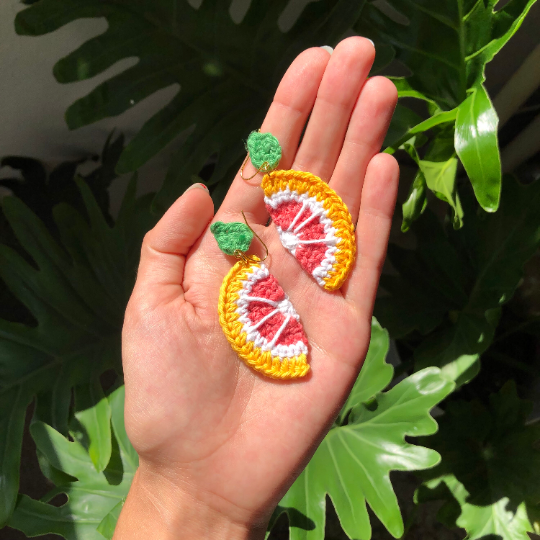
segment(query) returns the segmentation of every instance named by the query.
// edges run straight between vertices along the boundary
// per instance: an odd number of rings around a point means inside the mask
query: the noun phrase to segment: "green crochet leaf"
[[[226,255],[234,255],[236,251],[246,252],[249,248],[253,238],[253,233],[249,227],[246,224],[239,222],[226,223],[222,222],[216,222],[209,227],[215,237],[219,247]]]
[[[257,131],[253,131],[249,136],[246,145],[252,163],[258,170],[262,167],[264,163],[268,163],[268,167],[271,171],[277,167],[282,156],[282,150],[277,138],[270,133],[261,133]]]
[[[532,532],[535,519],[532,515],[540,500],[540,426],[537,422],[526,422],[533,404],[519,399],[514,381],[508,381],[498,393],[491,395],[488,405],[476,400],[471,402],[459,401],[449,404],[444,415],[439,421],[440,429],[436,436],[420,441],[441,454],[442,462],[435,468],[420,475],[426,480],[415,496],[419,502],[442,499],[446,501],[437,516],[449,526],[458,526],[465,529],[469,540],[493,538],[504,540],[528,540],[527,532]]]

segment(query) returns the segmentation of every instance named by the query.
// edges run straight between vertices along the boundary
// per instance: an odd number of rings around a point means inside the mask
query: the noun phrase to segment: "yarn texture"
[[[257,371],[269,377],[279,379],[289,379],[303,377],[308,373],[310,367],[307,361],[308,342],[298,316],[286,294],[264,264],[254,256],[255,262],[248,264],[239,260],[224,279],[221,287],[218,307],[220,323],[225,335],[233,348],[245,363]]]
[[[343,285],[353,266],[356,254],[355,230],[350,213],[340,197],[322,180],[311,173],[291,170],[281,170],[268,173],[263,177],[262,186],[265,196],[265,204],[277,228],[282,244],[299,262],[306,271],[311,274],[320,286],[329,291],[337,290]]]
[[[261,168],[265,162],[268,163],[268,170],[276,169],[282,156],[282,150],[277,138],[270,133],[261,133],[257,131],[253,131],[249,136],[246,145],[247,150],[252,163],[257,169]]]
[[[211,225],[210,229],[215,237],[219,247],[222,251],[228,255],[233,255],[238,251],[244,252],[248,250],[253,238],[253,233],[248,226],[243,223],[239,222],[226,223],[222,222],[216,222]]]

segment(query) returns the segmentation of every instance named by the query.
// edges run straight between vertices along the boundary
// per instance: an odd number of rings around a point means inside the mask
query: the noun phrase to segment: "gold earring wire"
[[[247,226],[253,233],[265,248],[266,254],[263,259],[256,259],[251,257],[247,255],[243,252],[239,250],[235,250],[234,253],[235,256],[240,259],[246,264],[251,263],[263,262],[267,259],[269,255],[269,251],[267,246],[252,228],[247,221],[244,211],[241,211],[242,215]]]
[[[270,164],[266,161],[259,167],[253,175],[247,178],[243,176],[244,169],[246,165],[249,158],[249,153],[248,153],[240,169],[240,175],[243,180],[247,181],[252,179],[258,174],[261,172],[267,173],[271,171]]]

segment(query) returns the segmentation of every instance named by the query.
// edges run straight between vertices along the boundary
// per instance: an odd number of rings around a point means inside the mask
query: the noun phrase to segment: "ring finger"
[[[395,86],[390,80],[383,77],[374,77],[366,82],[356,104],[340,155],[329,184],[343,200],[349,209],[354,223],[357,221],[360,207],[362,187],[368,163],[380,150],[397,102],[397,91]]]

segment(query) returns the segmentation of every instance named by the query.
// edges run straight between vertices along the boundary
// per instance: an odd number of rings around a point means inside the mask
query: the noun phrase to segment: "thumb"
[[[190,250],[205,230],[214,215],[213,202],[206,187],[202,184],[194,184],[171,206],[154,228],[147,233],[143,241],[141,252],[141,256],[135,289],[154,305],[172,300],[184,294],[182,286],[186,256]]]

